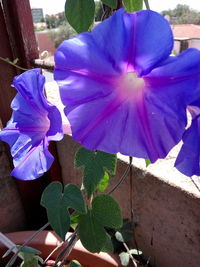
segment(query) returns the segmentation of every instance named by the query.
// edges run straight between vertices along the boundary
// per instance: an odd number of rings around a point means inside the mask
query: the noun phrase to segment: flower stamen
[[[120,98],[124,99],[128,98],[137,97],[142,91],[142,90],[145,86],[145,82],[143,78],[138,77],[136,73],[134,72],[130,72],[120,77],[120,79],[117,88],[119,90],[119,94]]]

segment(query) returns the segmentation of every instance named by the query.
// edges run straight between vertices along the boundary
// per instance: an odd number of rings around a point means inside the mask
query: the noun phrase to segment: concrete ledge
[[[196,196],[187,192],[180,187],[176,186],[165,181],[160,178],[155,176],[148,172],[145,173],[139,169],[134,168],[133,175],[132,202],[133,220],[137,225],[135,229],[135,237],[138,246],[143,252],[147,259],[150,255],[152,265],[156,267],[184,267],[189,266],[196,267],[200,266],[200,230],[199,226],[200,218],[200,199]]]
[[[173,167],[173,163],[177,148],[174,149],[166,160],[160,160],[155,164],[151,165],[146,168],[143,160],[134,159],[132,174],[130,174],[120,187],[115,191],[113,195],[119,202],[122,208],[124,216],[132,219],[136,226],[134,233],[134,238],[137,243],[138,248],[142,250],[145,258],[151,257],[151,264],[155,267],[200,267],[200,193],[197,188],[200,184],[199,177],[194,177],[195,185],[190,178],[182,175]],[[80,176],[81,171],[72,168],[75,151],[80,146],[73,141],[70,136],[66,136],[63,140],[58,143],[58,152],[61,165],[64,183],[72,183],[81,184]],[[112,179],[110,187],[114,185],[127,167],[128,157],[119,155],[116,178]]]

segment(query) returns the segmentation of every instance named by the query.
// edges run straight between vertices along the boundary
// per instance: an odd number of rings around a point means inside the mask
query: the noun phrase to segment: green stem
[[[123,241],[123,246],[124,246],[127,252],[128,253],[131,260],[134,266],[135,267],[137,267],[137,265],[138,267],[137,262],[134,258],[130,252],[130,251],[126,243],[124,242]]]
[[[148,0],[144,0],[144,4],[145,2],[146,9],[150,9],[150,6]]]
[[[125,179],[129,173],[132,165],[132,157],[129,157],[129,164],[126,169],[124,173],[121,178],[120,178],[118,182],[107,194],[109,195],[113,193]]]
[[[7,63],[21,70],[25,71],[29,70],[28,69],[21,67],[9,60],[4,58],[0,57],[0,61],[1,59],[2,61]]]
[[[59,266],[64,266],[62,265],[65,260],[68,256],[75,245],[75,244],[77,240],[77,232],[78,228],[74,229],[76,230],[68,237],[68,239],[64,242],[67,243],[65,248],[61,251],[57,257],[55,262],[53,266],[54,267],[56,267],[58,262],[62,260],[61,265]],[[63,261],[62,259],[63,257]]]

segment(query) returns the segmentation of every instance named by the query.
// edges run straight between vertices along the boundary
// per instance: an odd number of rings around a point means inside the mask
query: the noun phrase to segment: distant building
[[[44,19],[43,13],[43,9],[41,8],[33,8],[31,9],[32,13],[33,21],[35,23],[41,22],[42,19]]]
[[[174,48],[175,55],[176,54],[180,54],[178,53],[188,48],[195,48],[200,49],[200,25],[188,24],[179,24],[175,25],[171,25],[175,41]]]

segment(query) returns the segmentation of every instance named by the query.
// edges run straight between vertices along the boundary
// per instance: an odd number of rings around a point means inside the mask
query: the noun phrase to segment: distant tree
[[[73,28],[71,27],[67,21],[64,21],[57,29],[49,31],[49,34],[51,39],[54,43],[54,46],[57,48],[60,44],[61,42],[74,36],[77,34]]]
[[[63,24],[66,20],[66,18],[64,12],[60,12],[62,13],[59,13],[55,16],[57,16],[57,26],[59,26]]]
[[[45,17],[45,21],[47,25],[47,28],[50,29],[56,28],[64,23],[65,20],[66,22],[66,19],[63,11],[62,13],[61,13],[54,15],[46,15]]]
[[[53,15],[46,15],[45,17],[45,21],[47,25],[48,30],[49,29],[56,28],[56,17]]]
[[[170,18],[170,22],[173,24],[200,24],[200,12],[196,11],[192,9],[187,5],[184,5],[178,4],[175,9],[171,10],[166,10],[161,13],[165,16],[166,15],[168,15]]]

